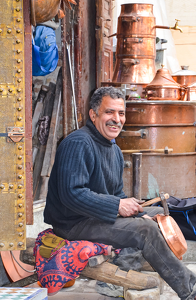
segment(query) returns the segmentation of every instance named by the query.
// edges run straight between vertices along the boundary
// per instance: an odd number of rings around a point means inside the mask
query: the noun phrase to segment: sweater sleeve
[[[94,169],[94,158],[91,147],[87,144],[84,140],[80,141],[71,140],[70,142],[65,144],[63,148],[60,152],[58,156],[57,181],[58,181],[58,192],[61,203],[71,210],[81,215],[89,217],[94,217],[110,223],[114,223],[116,219],[118,212],[120,198],[117,196],[105,194],[100,194],[96,193],[88,188],[91,175]]]

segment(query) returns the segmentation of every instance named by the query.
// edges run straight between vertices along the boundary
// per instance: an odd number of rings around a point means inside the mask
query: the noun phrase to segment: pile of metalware
[[[124,154],[125,163],[124,178],[125,191],[129,196],[133,195],[139,198],[150,199],[157,196],[162,190],[166,191],[171,195],[181,198],[192,197],[196,195],[196,181],[195,170],[196,162],[195,141],[196,101],[196,73],[190,71],[185,67],[180,71],[172,75],[164,66],[156,71],[155,65],[156,47],[156,28],[170,29],[174,29],[182,31],[178,26],[178,20],[174,27],[160,26],[156,25],[152,4],[135,4],[123,4],[121,7],[121,13],[118,19],[117,39],[116,62],[112,82],[108,83],[104,82],[101,84],[104,86],[112,85],[121,88],[126,97],[126,122],[122,132],[116,141]],[[142,153],[142,160],[135,170],[133,159],[133,153]],[[136,175],[140,173],[140,177],[137,181],[137,192],[134,192],[133,187]]]

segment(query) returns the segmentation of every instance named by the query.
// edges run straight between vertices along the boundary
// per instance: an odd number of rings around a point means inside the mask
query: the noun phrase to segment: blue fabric
[[[54,29],[44,26],[40,25],[36,27],[34,39],[32,43],[32,64],[33,76],[44,76],[51,73],[52,72],[56,69],[58,61],[58,48],[56,42],[56,37]]]

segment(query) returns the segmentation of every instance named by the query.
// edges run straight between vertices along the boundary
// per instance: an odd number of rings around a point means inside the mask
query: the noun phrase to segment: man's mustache
[[[111,120],[105,123],[107,124],[105,125],[116,126],[120,128],[122,128],[122,126],[121,122],[118,122],[118,123],[114,121]]]

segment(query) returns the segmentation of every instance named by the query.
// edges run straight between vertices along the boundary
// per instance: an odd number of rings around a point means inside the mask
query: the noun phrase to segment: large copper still
[[[117,39],[116,62],[112,82],[135,83],[148,83],[154,78],[156,70],[155,67],[155,58],[156,54],[155,43],[156,32],[155,27],[155,18],[153,14],[153,4],[134,4],[125,4],[121,5],[121,13],[118,19]]]

